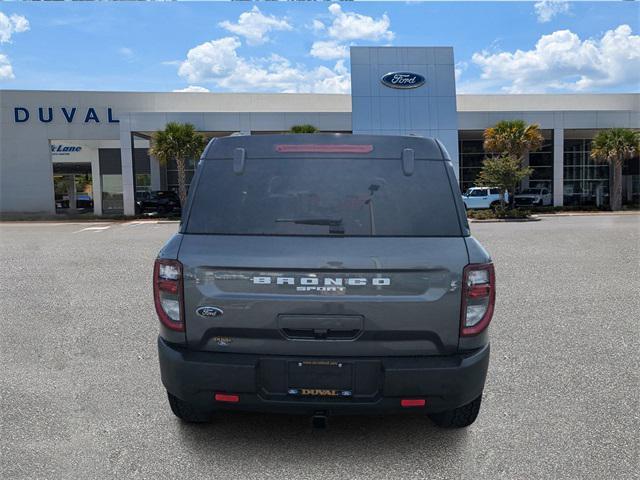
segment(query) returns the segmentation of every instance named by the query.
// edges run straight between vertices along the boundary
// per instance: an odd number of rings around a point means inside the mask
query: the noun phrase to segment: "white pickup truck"
[[[500,205],[500,188],[476,187],[471,187],[462,196],[463,201],[466,209],[484,209],[495,208]],[[508,193],[505,193],[505,202],[509,201]]]
[[[549,206],[553,204],[553,197],[550,191],[545,188],[528,188],[519,193],[514,196],[514,201],[517,206]]]

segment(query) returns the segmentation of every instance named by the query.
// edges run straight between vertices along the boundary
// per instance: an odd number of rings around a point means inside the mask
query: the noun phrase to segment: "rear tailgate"
[[[463,237],[436,238],[274,237],[185,234],[181,245],[179,259],[184,267],[186,337],[189,347],[197,350],[260,354],[347,356],[388,356],[444,354],[456,352],[458,346],[461,274],[469,259]],[[216,307],[224,313],[215,315],[202,307]]]

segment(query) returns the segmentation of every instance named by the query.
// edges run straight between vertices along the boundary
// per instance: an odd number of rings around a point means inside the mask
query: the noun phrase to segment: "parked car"
[[[428,138],[360,135],[304,134],[228,137],[211,140],[198,165],[179,230],[160,251],[155,263],[153,280],[155,307],[161,325],[158,342],[161,377],[174,415],[187,422],[209,421],[213,412],[227,410],[297,413],[312,416],[315,425],[323,425],[330,414],[422,412],[444,427],[466,427],[475,421],[479,411],[489,360],[488,326],[494,309],[495,277],[491,257],[470,232],[450,159],[440,142]]]
[[[161,215],[172,214],[179,214],[181,210],[180,205],[180,200],[176,192],[172,191],[152,191],[150,192],[138,192],[136,204],[137,212],[141,214],[148,213],[156,213]]]
[[[90,194],[82,192],[83,193],[77,193],[76,198],[76,205],[78,209],[93,209],[94,205],[93,200]]]
[[[551,192],[545,188],[528,188],[514,195],[514,202],[516,206],[549,206],[553,204],[553,200]]]
[[[485,209],[494,208],[494,209],[500,205],[500,189],[496,188],[480,187],[471,187],[462,196],[465,208],[468,209]],[[505,202],[509,202],[509,196],[507,192],[505,192]]]
[[[76,194],[76,209],[93,209],[94,205],[93,200],[90,194],[82,192]],[[55,207],[58,209],[68,209],[70,206],[69,194],[55,194]]]

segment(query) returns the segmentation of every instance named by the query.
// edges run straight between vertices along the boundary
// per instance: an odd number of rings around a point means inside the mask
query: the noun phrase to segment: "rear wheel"
[[[428,415],[434,423],[440,427],[445,428],[462,428],[467,427],[475,421],[479,412],[481,403],[482,395],[481,395],[469,403],[455,409]]]
[[[500,207],[500,203],[499,201],[495,201],[490,204],[490,208],[495,211],[496,210]]]
[[[211,410],[206,410],[193,405],[193,404],[184,401],[167,392],[169,402],[171,409],[175,416],[188,423],[204,423],[210,421],[213,413]]]

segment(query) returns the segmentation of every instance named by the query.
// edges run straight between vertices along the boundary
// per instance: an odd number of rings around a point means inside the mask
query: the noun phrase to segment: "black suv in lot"
[[[231,410],[298,413],[322,418],[335,414],[424,412],[442,427],[467,427],[478,416],[489,360],[488,326],[494,310],[495,276],[490,256],[470,233],[455,174],[445,148],[435,139],[411,137],[315,134],[297,135],[234,136],[211,140],[198,165],[178,232],[166,243],[156,259],[153,280],[155,305],[160,324],[158,343],[161,374],[173,412],[184,421],[208,421],[214,411]]]
[[[137,192],[136,205],[137,214],[154,213],[162,215],[175,214],[179,215],[181,212],[180,200],[176,192],[172,191],[153,191],[149,192]]]

